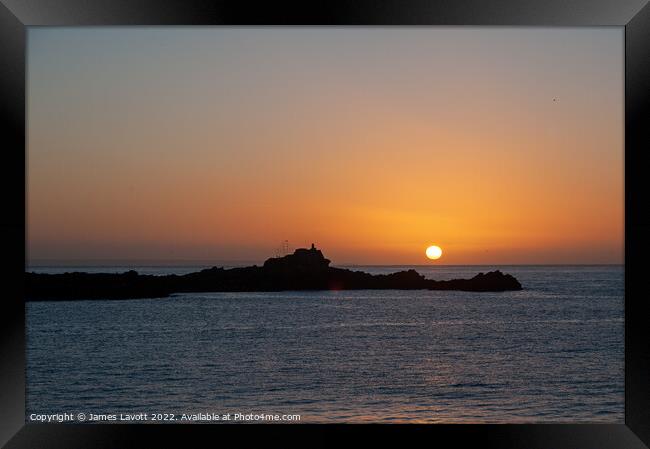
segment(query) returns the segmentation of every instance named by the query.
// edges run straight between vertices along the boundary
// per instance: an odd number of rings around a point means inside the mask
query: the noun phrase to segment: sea
[[[432,280],[466,278],[495,269],[514,275],[523,284],[523,291],[493,293],[448,291],[291,291],[267,293],[191,293],[156,299],[26,302],[26,421],[40,420],[42,416],[69,413],[77,422],[144,417],[146,422],[456,423],[624,423],[624,267],[620,265],[577,266],[359,266],[350,268],[375,274],[414,269]],[[128,267],[31,267],[29,271],[55,273],[69,271],[122,272],[131,269],[148,274],[188,273],[206,267]]]

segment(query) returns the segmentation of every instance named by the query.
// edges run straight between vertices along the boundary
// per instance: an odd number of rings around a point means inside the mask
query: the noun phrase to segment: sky
[[[334,264],[594,264],[623,262],[624,127],[623,28],[381,27],[251,28],[185,27],[32,28],[28,30],[27,169],[27,263],[118,262],[245,261],[260,262],[274,255],[284,239],[292,249],[315,243]],[[444,256],[430,262],[423,253],[428,245],[440,245]]]

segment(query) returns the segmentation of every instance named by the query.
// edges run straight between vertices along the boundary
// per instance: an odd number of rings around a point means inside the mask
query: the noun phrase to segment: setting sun
[[[442,254],[442,251],[440,247],[433,245],[435,246],[429,246],[426,250],[426,256],[430,259],[435,260],[440,258]]]

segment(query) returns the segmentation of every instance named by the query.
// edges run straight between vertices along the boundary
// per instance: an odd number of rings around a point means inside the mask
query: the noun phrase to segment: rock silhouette
[[[497,271],[479,274],[470,279],[457,279],[445,281],[429,280],[413,269],[387,274],[373,275],[359,271],[330,267],[330,260],[326,259],[321,252],[313,246],[309,249],[296,249],[293,254],[266,260],[262,267],[252,266],[227,269],[214,267],[183,275],[141,275],[134,271],[117,274],[76,272],[60,274],[26,273],[26,299],[30,301],[47,300],[104,299],[128,299],[166,297],[173,293],[194,292],[213,292],[311,290],[401,289],[406,290],[422,289],[490,292],[521,290],[522,286],[513,276]]]

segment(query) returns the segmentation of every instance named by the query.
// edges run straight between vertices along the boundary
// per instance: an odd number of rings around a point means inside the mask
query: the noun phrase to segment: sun
[[[435,246],[429,246],[426,250],[426,256],[430,259],[435,260],[440,258],[442,254],[442,250],[440,247],[433,245]]]

